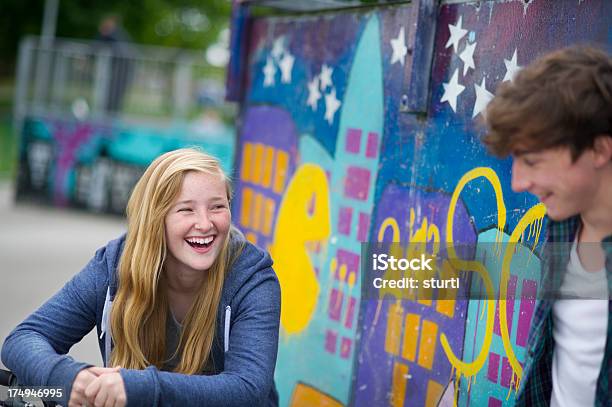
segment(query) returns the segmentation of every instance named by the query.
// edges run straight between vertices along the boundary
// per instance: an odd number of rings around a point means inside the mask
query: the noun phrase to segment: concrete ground
[[[80,271],[94,254],[97,249],[126,230],[125,221],[119,217],[93,214],[82,211],[38,206],[33,204],[15,203],[13,198],[14,189],[11,183],[0,180],[0,342],[1,344],[12,329],[65,284],[72,276]],[[95,329],[71,349],[70,353],[75,359],[97,365],[101,365],[102,361],[96,339]]]

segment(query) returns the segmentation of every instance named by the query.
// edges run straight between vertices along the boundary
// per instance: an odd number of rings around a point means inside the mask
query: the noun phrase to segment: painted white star
[[[285,51],[284,46],[284,38],[285,37],[281,36],[274,41],[273,50],[272,48],[271,55],[277,60],[279,60],[282,55]]]
[[[405,57],[407,53],[407,48],[405,44],[405,34],[404,27],[401,27],[400,31],[397,38],[393,39],[392,38],[390,42],[392,47],[392,52],[391,65],[399,61],[402,66],[404,65]]]
[[[263,69],[264,76],[264,84],[263,82],[264,87],[267,87],[275,85],[275,80],[276,68],[274,65],[272,58],[268,57],[267,60],[266,64]]]
[[[448,83],[443,83],[444,93],[441,99],[441,102],[445,102],[445,101],[449,103],[454,112],[456,112],[456,107],[457,97],[464,91],[465,87],[458,83],[458,70],[457,68]]]
[[[332,78],[333,68],[329,67],[325,64],[322,65],[320,76],[320,88],[323,92],[328,86],[332,86]]]
[[[447,48],[452,45],[455,53],[457,52],[460,40],[466,35],[468,31],[462,28],[462,16],[460,16],[458,21],[456,25],[449,24],[450,37],[445,46]]]
[[[460,55],[460,59],[464,62],[463,71],[464,77],[470,68],[474,69],[475,68],[473,56],[475,49],[477,43],[475,42],[471,44],[468,42],[464,50]]]
[[[292,77],[292,70],[294,63],[295,59],[290,53],[285,53],[279,64],[282,76],[281,77],[281,83],[291,83]]]
[[[318,76],[315,76],[312,81],[308,85],[308,93],[307,105],[310,106],[313,111],[316,111],[318,106],[318,102],[321,97],[321,94],[319,90],[319,80]]]
[[[475,89],[476,93],[476,100],[474,106],[472,118],[476,117],[479,113],[483,112],[488,104],[494,96],[493,94],[486,89],[486,85],[485,78],[483,78],[480,85],[474,84]]]
[[[518,72],[521,68],[517,63],[517,50],[515,47],[514,53],[511,60],[504,59],[504,63],[506,68],[506,72],[502,82],[509,81],[513,81],[514,78]]]
[[[336,112],[339,108],[341,106],[341,102],[336,98],[336,92],[335,88],[332,88],[330,93],[325,96],[325,100],[326,110],[324,118],[327,120],[330,125],[332,125],[334,121],[334,117]]]

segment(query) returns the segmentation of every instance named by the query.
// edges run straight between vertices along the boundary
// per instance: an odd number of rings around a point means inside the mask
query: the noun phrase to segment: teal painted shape
[[[276,386],[279,392],[279,406],[288,406],[295,385],[304,378],[312,378],[319,374],[318,363],[312,363],[313,358],[319,358],[322,351],[320,336],[316,334],[314,325],[310,325],[303,334],[295,336],[287,336],[281,328],[281,333],[275,377]],[[322,170],[328,172],[332,171],[333,160],[326,149],[314,138],[309,135],[302,135],[299,140],[299,154],[301,158],[301,164],[310,163],[318,165]],[[311,257],[312,265],[320,270],[327,270],[329,266],[325,264],[326,257],[323,249],[320,255]],[[319,273],[319,282],[324,284],[321,280],[324,273]],[[319,297],[319,303],[326,299]],[[309,349],[305,353],[304,349]]]
[[[488,405],[490,396],[502,401],[504,405],[513,406],[516,396],[516,390],[501,385],[502,367],[502,359],[507,356],[501,337],[494,332],[489,352],[499,355],[499,364],[496,383],[489,380],[488,375],[490,360],[488,355],[484,366],[471,381],[468,398],[468,381],[463,377],[460,386],[458,405],[462,407]],[[482,315],[485,301],[471,300],[468,307],[464,344],[463,361],[472,362],[480,351],[484,340],[486,315]],[[503,251],[506,245],[500,245],[502,251],[483,255],[483,250],[495,251],[494,245],[488,242],[494,242],[498,233],[497,229],[491,229],[480,234],[478,240],[476,259],[486,258],[485,266],[487,270],[496,271],[490,274],[493,286],[497,291],[500,283]],[[520,298],[523,279],[532,279],[540,274],[540,260],[529,248],[521,245],[517,249],[511,264],[511,274],[517,276],[516,296]],[[524,362],[526,349],[516,344],[521,300],[514,300],[510,340],[514,353],[520,362]],[[502,238],[504,243],[508,242],[509,236],[505,233]]]
[[[189,128],[183,126],[161,131],[143,127],[132,126],[123,128],[117,131],[113,141],[108,146],[111,158],[127,164],[146,166],[157,157],[165,152],[184,147],[197,147],[218,158],[224,170],[230,174],[232,173],[235,144],[235,136],[232,128],[225,128],[224,133],[211,136],[199,135]]]
[[[30,117],[25,120],[24,125],[24,134],[32,138],[36,139],[47,140],[51,141],[54,137],[50,128],[51,124],[44,120],[33,117]]]
[[[116,135],[114,141],[108,146],[110,155],[114,159],[123,163],[141,166],[146,166],[154,159],[168,150],[168,136],[160,132],[155,132],[145,128],[132,127],[120,130]]]
[[[364,28],[356,49],[344,96],[336,95],[343,102],[335,117],[339,122],[335,157],[331,163],[327,159],[327,155],[322,153],[322,146],[317,146],[311,139],[300,143],[299,155],[330,171],[330,204],[331,235],[319,258],[313,259],[313,264],[319,267],[320,294],[312,320],[306,329],[299,334],[289,336],[281,332],[278,365],[276,374],[281,406],[288,405],[296,384],[302,382],[348,405],[356,345],[360,296],[360,278],[352,288],[347,283],[336,280],[329,266],[340,249],[360,254],[360,243],[356,236],[357,222],[353,219],[350,236],[339,235],[337,228],[339,207],[352,207],[355,220],[361,212],[371,214],[374,202],[374,188],[378,166],[378,155],[383,134],[384,110],[382,60],[379,17],[374,14],[364,23]],[[368,197],[361,202],[344,196],[344,184],[349,166],[357,166],[369,171]],[[333,289],[342,291],[344,298],[339,322],[329,317],[330,294]],[[362,130],[361,151],[357,154],[346,151],[347,133],[348,128]],[[378,141],[375,157],[366,158],[365,153],[368,133],[377,133]],[[351,328],[345,326],[347,304],[350,297],[357,299]],[[337,333],[336,349],[333,353],[326,350],[326,335],[329,330]],[[350,340],[351,349],[343,358],[340,349],[343,338]],[[334,72],[345,72],[350,70],[334,66]]]

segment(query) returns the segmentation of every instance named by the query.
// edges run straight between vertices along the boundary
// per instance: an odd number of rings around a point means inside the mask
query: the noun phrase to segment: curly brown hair
[[[500,84],[494,97],[487,107],[485,118],[488,131],[483,140],[490,152],[499,157],[503,157],[521,150],[534,151],[557,147],[569,147],[574,161],[585,150],[591,148],[596,137],[600,135],[612,135],[612,58],[604,51],[589,46],[574,46],[549,53],[523,69],[517,74],[514,80]]]

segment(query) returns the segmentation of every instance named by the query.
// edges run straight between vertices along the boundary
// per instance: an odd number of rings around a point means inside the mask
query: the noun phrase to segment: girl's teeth
[[[206,238],[193,238],[187,239],[187,242],[191,244],[206,245],[210,244],[214,239],[214,236],[210,236]]]

